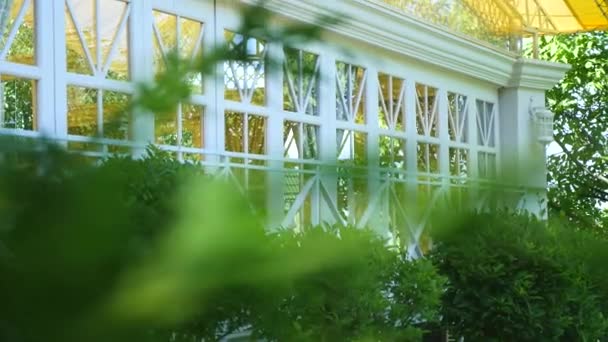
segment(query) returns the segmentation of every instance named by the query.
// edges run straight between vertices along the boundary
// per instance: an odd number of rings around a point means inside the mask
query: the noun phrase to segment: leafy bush
[[[427,260],[410,261],[405,258],[403,253],[387,248],[386,244],[372,232],[349,227],[340,229],[325,229],[319,227],[300,233],[284,232],[275,237],[274,243],[278,244],[288,252],[312,256],[316,254],[320,241],[350,253],[350,257],[343,258],[336,262],[324,264],[315,271],[296,278],[287,284],[268,312],[263,312],[254,325],[258,335],[272,341],[396,340],[403,341],[421,341],[423,330],[416,324],[437,320],[444,278],[438,275],[432,264]]]
[[[142,237],[151,238],[156,237],[166,229],[176,218],[180,201],[178,197],[195,177],[205,177],[203,170],[199,165],[179,162],[168,152],[159,149],[150,145],[142,158],[135,159],[130,156],[114,155],[104,160],[98,172],[116,175],[122,179],[122,184],[117,185],[119,198],[129,209],[135,225],[142,232]]]
[[[166,154],[152,149],[143,159],[113,157],[98,166],[48,145],[32,146],[18,152],[6,143],[0,145],[10,150],[0,162],[0,303],[0,341],[167,341],[218,340],[240,328],[251,327],[254,335],[271,340],[339,340],[348,339],[419,340],[422,331],[416,324],[436,320],[443,280],[428,261],[407,261],[400,252],[389,250],[372,232],[350,228],[329,230],[311,229],[301,235],[286,233],[268,236],[259,217],[254,216],[245,200],[224,184],[210,182],[198,166],[181,164]]]
[[[175,328],[181,328],[194,316],[206,315],[204,327],[196,327],[212,338],[234,313],[222,314],[223,305],[237,299],[228,289],[265,288],[271,279],[287,276],[278,272],[272,275],[263,274],[274,270],[274,258],[264,246],[267,240],[262,225],[249,214],[243,200],[226,186],[207,182],[199,167],[184,165],[153,149],[142,160],[114,156],[98,167],[83,158],[65,153],[59,148],[42,144],[26,145],[3,141],[0,167],[0,297],[3,307],[0,313],[0,340],[5,341],[144,341],[174,335]],[[210,299],[222,294],[216,306]]]
[[[448,285],[443,301],[443,319],[445,324],[469,341],[595,341],[606,333],[607,323],[594,287],[579,258],[574,258],[572,251],[562,239],[566,236],[558,229],[547,229],[546,225],[528,217],[503,214],[496,216],[488,214],[468,217],[456,227],[438,235],[438,245],[432,256],[441,273],[448,277]]]

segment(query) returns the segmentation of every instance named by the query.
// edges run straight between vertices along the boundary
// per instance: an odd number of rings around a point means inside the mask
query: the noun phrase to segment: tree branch
[[[563,143],[556,139],[555,141],[562,149],[564,151],[566,156],[573,162],[591,176],[601,181],[607,185],[608,185],[608,178],[604,176],[597,174],[596,174],[590,170],[587,166],[577,159],[573,157],[570,153],[572,153],[566,147]]]

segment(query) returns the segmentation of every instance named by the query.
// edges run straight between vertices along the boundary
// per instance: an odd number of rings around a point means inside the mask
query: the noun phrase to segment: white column
[[[528,189],[528,193],[520,202],[520,208],[538,215],[542,213],[544,205],[538,205],[546,202],[546,154],[545,147],[539,143],[533,128],[533,123],[530,113],[530,107],[545,107],[545,91],[550,89],[561,80],[566,72],[571,68],[567,65],[526,59],[519,59],[514,65],[513,73],[508,87],[501,89],[499,93],[500,111],[500,123],[501,165],[505,168],[514,165],[515,182]]]
[[[467,94],[467,107],[465,115],[467,115],[467,126],[469,154],[468,176],[470,180],[469,187],[469,196],[467,199],[470,205],[477,207],[479,198],[479,173],[478,150],[478,122],[477,124],[476,98],[471,94]]]
[[[437,92],[438,100],[438,113],[439,117],[438,119],[440,144],[439,151],[439,165],[440,173],[442,176],[442,189],[447,193],[450,189],[450,179],[449,148],[450,142],[448,122],[448,95],[445,88],[439,88]]]
[[[131,72],[131,79],[135,82],[149,82],[153,80],[153,44],[152,39],[153,35],[152,26],[153,19],[152,14],[152,3],[148,0],[131,0],[131,14],[129,20],[129,61]],[[137,109],[132,113],[131,132],[131,139],[139,144],[153,143],[155,138],[154,127],[154,114],[143,110]],[[145,148],[134,148],[133,155],[137,157],[142,155],[145,151]]]
[[[212,74],[204,76],[203,84],[204,96],[208,99],[203,119],[203,148],[210,152],[204,158],[205,162],[214,165],[206,169],[213,174],[216,170],[215,166],[219,164],[220,158],[219,154],[223,149],[224,139],[223,141],[224,131],[218,128],[220,119],[223,115],[223,108],[220,108],[223,98],[223,85],[224,80],[223,63],[217,63]],[[203,52],[207,54],[211,53],[223,43],[223,31],[215,20],[213,22],[205,23],[204,29],[203,46]],[[218,140],[221,136],[222,140]],[[212,10],[215,11],[215,6]]]
[[[265,69],[266,75],[266,90],[268,113],[267,131],[266,133],[267,153],[270,159],[267,166],[269,170],[266,174],[268,187],[266,191],[267,197],[267,202],[268,224],[270,229],[274,229],[279,228],[283,218],[284,204],[284,174],[278,170],[283,169],[283,164],[281,160],[283,159],[283,121],[281,113],[283,106],[283,79],[282,68],[284,57],[281,44],[276,43],[271,43],[267,45],[267,53],[273,67],[269,67],[268,62]]]
[[[418,193],[418,182],[417,175],[418,171],[417,156],[417,141],[418,143],[416,123],[417,107],[416,103],[417,99],[416,82],[410,78],[406,78],[406,96],[405,100],[406,110],[406,117],[405,121],[407,138],[406,143],[406,169],[407,173],[406,194],[405,203],[401,206],[404,208],[410,208],[407,212],[408,217],[407,224],[412,224],[415,226],[407,226],[399,227],[399,233],[402,239],[401,243],[405,243],[405,239],[409,240],[408,253],[415,258],[415,253],[417,246],[417,241],[410,240],[412,232],[416,232],[419,219],[417,214],[418,206],[416,201]]]
[[[56,134],[56,120],[54,72],[55,64],[54,42],[53,37],[55,31],[54,22],[63,19],[63,1],[36,0],[33,5],[35,6],[35,24],[36,54],[37,64],[41,71],[41,77],[37,84],[36,109],[37,128],[42,134],[53,136]],[[61,13],[60,18],[56,18],[54,11],[56,7],[61,7]],[[65,102],[66,94],[65,86],[59,95],[61,99]],[[63,53],[65,56],[65,48],[59,48]],[[65,33],[62,29],[60,34],[64,37]],[[37,15],[40,13],[46,13],[51,15]],[[65,70],[65,59],[64,59],[62,65]],[[63,112],[65,117],[65,109]]]
[[[372,200],[375,196],[379,196],[378,192],[381,186],[379,164],[379,133],[378,110],[378,91],[379,93],[378,71],[371,63],[367,70],[367,74],[365,88],[365,102],[366,124],[368,128],[367,145],[368,173],[367,202],[367,206],[373,205]],[[382,212],[386,212],[387,208],[382,208],[387,203],[380,198],[376,202],[376,208],[374,208],[373,213],[368,223],[369,227],[374,229],[380,234],[384,236],[388,233],[388,226],[382,224],[381,215],[377,215]]]
[[[67,115],[67,90],[66,75],[67,69],[65,25],[65,0],[52,0],[51,15],[47,16],[43,15],[41,21],[52,21],[52,41],[37,44],[43,44],[43,48],[52,50],[52,60],[53,66],[49,67],[47,64],[43,71],[43,77],[49,77],[49,80],[54,78],[53,82],[54,94],[54,107],[47,108],[54,108],[54,134],[59,137],[64,137],[68,134]],[[48,0],[38,0],[37,4],[43,8],[49,10],[48,5],[41,5]],[[43,82],[42,86],[43,96],[48,96],[48,90],[44,89],[48,83]],[[39,122],[41,128],[51,124],[49,122]],[[49,33],[41,32],[36,32],[42,34],[46,39]],[[40,18],[42,12],[37,12],[37,18]],[[44,108],[41,103],[39,110]],[[37,53],[42,54],[41,49]],[[47,44],[53,45],[51,48]]]
[[[540,203],[546,200],[545,190],[547,186],[546,177],[546,159],[544,146],[538,142],[533,131],[533,121],[529,111],[533,107],[543,107],[545,100],[544,91],[520,87],[503,88],[499,93],[500,127],[500,153],[501,157],[500,164],[509,169],[503,169],[503,179],[506,183],[521,187],[525,193],[523,198],[519,198],[520,203],[508,203],[513,207],[517,205],[522,209],[533,214],[540,214]]]
[[[337,208],[337,177],[336,172],[337,156],[336,109],[336,62],[335,55],[328,51],[319,56],[320,60],[319,102],[319,113],[322,123],[320,129],[320,160],[325,164],[330,166],[321,168],[320,178],[323,186],[326,189],[331,201]],[[321,209],[321,221],[332,224],[336,223],[333,212],[324,204]]]

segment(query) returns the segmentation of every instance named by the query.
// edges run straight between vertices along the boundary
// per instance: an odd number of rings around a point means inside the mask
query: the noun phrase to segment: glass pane
[[[100,74],[110,79],[129,80],[128,39],[127,35],[128,29],[128,3],[116,0],[73,0],[66,4],[65,14],[66,24],[66,42],[67,68],[69,72],[85,74]]]
[[[101,25],[101,52],[103,60],[103,71],[107,73],[107,78],[117,80],[129,80],[128,32],[127,3],[120,1],[97,0],[102,1],[100,17]]]
[[[393,168],[400,169],[405,169],[405,140],[400,138],[393,137],[381,135],[379,138],[379,162],[381,167]]]
[[[455,148],[450,148],[450,157],[449,161],[450,167],[450,175],[464,178],[468,177],[469,169],[469,163],[468,150]]]
[[[80,74],[92,75],[94,66],[91,64],[93,56],[92,56],[90,51],[85,51],[85,46],[83,46],[81,39],[87,39],[79,34],[74,20],[72,14],[66,6],[65,12],[66,24],[66,49],[67,71]],[[76,2],[81,8],[80,12],[76,18],[85,21],[85,22],[94,20],[93,13],[93,1],[86,2],[81,1]],[[83,35],[91,35],[95,32],[83,32]],[[89,60],[87,56],[91,56],[91,60]]]
[[[0,18],[0,28],[2,31],[0,46],[8,61],[21,64],[36,65],[35,50],[36,39],[35,34],[34,5],[32,1],[28,3],[23,0],[15,0],[9,3],[9,9],[8,16],[4,16]],[[20,13],[24,13],[24,17],[18,21],[17,20]],[[11,33],[14,33],[14,38],[10,39]]]
[[[488,146],[493,147],[495,147],[495,119],[494,104],[492,103],[487,103],[485,104],[486,106],[485,111],[487,118],[487,129],[489,133],[488,136]]]
[[[68,134],[90,137],[94,137],[99,136],[100,130],[98,123],[98,107],[101,101],[98,90],[75,86],[67,86],[67,98],[68,111],[67,115],[68,125]]]
[[[120,139],[128,139],[129,127],[129,113],[126,111],[131,100],[131,96],[128,94],[111,91],[100,91],[103,99],[103,135],[105,138]]]
[[[365,85],[366,71],[364,68],[341,62],[336,62],[337,71],[336,76],[336,110],[337,119],[343,121],[347,121],[360,124],[366,124],[365,101]]]
[[[131,98],[129,94],[111,91],[106,91],[75,86],[68,86],[67,90],[68,98],[68,133],[70,134],[91,137],[97,137],[102,136],[106,138],[117,139],[123,140],[128,138],[129,126],[129,116],[127,111]]]
[[[301,124],[296,122],[290,121],[284,121],[283,127],[284,147],[284,157],[294,159],[300,159],[302,154],[301,155],[300,134]]]
[[[303,130],[304,134],[303,139],[303,143],[304,159],[319,159],[319,126],[315,125],[307,124],[303,124]]]
[[[258,39],[237,34],[225,30],[225,38],[234,57],[224,63],[224,78],[225,88],[224,95],[226,99],[263,106],[265,103],[265,59],[266,53],[265,46],[265,42]]]
[[[367,159],[367,133],[349,130],[338,129],[337,132],[338,159],[344,161],[348,161],[356,165],[366,165]]]
[[[247,127],[248,133],[248,149],[246,152],[253,154],[266,154],[266,145],[265,147],[266,139],[266,117],[248,114],[248,123]]]
[[[468,142],[468,114],[467,97],[456,93],[448,93],[448,127],[450,138],[450,140],[464,143]]]
[[[435,88],[420,84],[416,84],[416,91],[417,95],[416,100],[416,121],[418,134],[431,137],[439,137],[438,126],[438,118],[437,93],[437,89]]]
[[[419,143],[417,147],[418,159],[418,171],[426,173],[439,173],[439,145],[423,143]]]
[[[169,113],[155,113],[155,137],[156,143],[160,144],[169,145],[178,145],[178,138],[177,115],[177,110]]]
[[[494,104],[492,103],[477,100],[477,117],[478,137],[478,141],[479,145],[490,147],[496,147],[496,124],[495,120],[496,120],[494,108]]]
[[[479,174],[480,178],[487,179],[494,179],[497,175],[497,164],[496,155],[492,153],[479,152],[478,156]]]
[[[379,118],[379,127],[396,131],[405,131],[405,110],[406,106],[405,99],[405,82],[403,79],[380,73],[379,76]]]
[[[3,103],[0,106],[0,123],[3,128],[10,128],[28,130],[36,130],[35,103],[35,97],[36,81],[3,75],[1,79],[0,91],[3,95],[1,99]]]
[[[349,168],[340,168],[339,172],[340,174],[337,180],[337,194],[338,198],[337,202],[338,210],[342,216],[346,218],[349,223],[353,224],[361,218],[367,208],[368,200],[368,185],[367,178],[357,170],[353,170]]]
[[[236,112],[225,112],[225,150],[232,152],[244,152],[244,139],[243,141],[244,133],[244,114]]]
[[[201,148],[204,146],[203,141],[203,116],[204,110],[203,106],[188,104],[184,104],[182,107],[182,133],[181,146]]]
[[[284,104],[284,109],[288,111],[301,113],[311,115],[318,115],[318,96],[319,68],[319,60],[317,55],[294,49],[284,49],[285,58],[284,67],[284,84],[283,88]]]
[[[158,11],[154,11],[153,35],[152,39],[154,47],[154,60],[155,70],[157,74],[163,72],[166,68],[167,58],[170,53],[177,51],[181,59],[188,61],[192,61],[202,53],[203,23],[193,20],[184,18],[179,16]],[[187,80],[191,86],[191,90],[195,93],[202,93],[203,82],[201,74],[194,74],[189,75]]]

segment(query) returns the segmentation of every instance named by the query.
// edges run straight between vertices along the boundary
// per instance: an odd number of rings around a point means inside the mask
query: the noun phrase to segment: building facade
[[[288,47],[239,34],[242,9],[255,1],[200,0],[0,0],[3,7],[0,70],[2,85],[1,133],[37,137],[43,135],[56,139],[69,149],[97,159],[112,153],[138,153],[150,141],[184,161],[196,161],[255,197],[256,207],[264,209],[271,227],[343,222],[373,227],[383,233],[397,235],[411,246],[412,253],[423,254],[424,229],[434,208],[445,202],[456,206],[472,198],[479,207],[496,204],[484,192],[504,171],[509,180],[509,193],[501,198],[501,204],[542,214],[542,201],[546,187],[545,148],[535,128],[537,113],[544,113],[544,93],[559,81],[569,66],[529,59],[416,18],[377,0],[270,0],[265,5],[278,19],[267,25],[301,22],[314,23],[317,18],[331,14],[342,19],[339,24],[326,27],[321,40]],[[259,58],[249,62],[227,61],[218,64],[213,75],[188,80],[194,94],[170,115],[147,113],[123,114],[140,81],[152,81],[166,66],[168,52],[176,49],[183,58],[195,58],[223,43],[238,44],[247,39],[248,52]],[[268,68],[264,62],[270,54],[279,60],[283,68]]]

